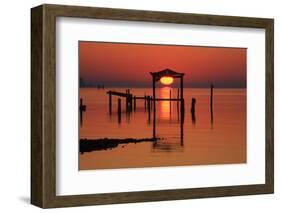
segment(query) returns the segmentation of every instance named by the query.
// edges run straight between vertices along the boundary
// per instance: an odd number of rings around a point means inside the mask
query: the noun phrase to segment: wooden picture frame
[[[241,17],[176,13],[134,10],[101,8],[55,5],[49,5],[45,4],[31,9],[31,115],[31,204],[44,208],[91,205],[157,201],[229,196],[260,194],[273,193],[274,189],[274,20],[272,19]],[[56,17],[86,18],[150,22],[221,26],[256,28],[265,29],[266,41],[266,74],[266,135],[265,139],[266,147],[265,151],[266,153],[265,184],[200,188],[129,192],[62,196],[56,196],[56,79]]]

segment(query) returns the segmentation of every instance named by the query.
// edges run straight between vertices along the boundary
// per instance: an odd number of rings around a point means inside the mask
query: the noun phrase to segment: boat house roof
[[[150,73],[156,81],[160,80],[160,78],[165,76],[166,77],[181,78],[185,75],[184,73],[180,73],[167,68],[168,69],[161,70],[163,71],[154,72],[150,72]]]

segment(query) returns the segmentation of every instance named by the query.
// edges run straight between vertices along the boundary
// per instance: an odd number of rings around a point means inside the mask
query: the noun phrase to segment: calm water
[[[156,136],[162,139],[155,143],[151,142],[120,144],[115,148],[104,150],[80,153],[80,170],[92,169],[125,168],[193,165],[210,164],[246,163],[246,89],[214,89],[213,108],[213,121],[212,123],[209,103],[210,97],[210,89],[192,89],[188,88],[184,89],[185,109],[183,128],[181,128],[180,115],[176,102],[160,101],[156,103],[155,126],[154,122],[153,109],[149,118],[148,110],[144,106],[144,100],[137,100],[136,106],[136,110],[129,114],[125,111],[125,100],[122,99],[122,107],[121,122],[118,122],[117,103],[117,97],[113,97],[112,102],[112,112],[110,116],[108,104],[109,100],[107,93],[108,89],[80,88],[80,96],[87,107],[86,112],[83,113],[83,121],[80,127],[80,138],[94,139],[111,138],[152,138],[154,126]],[[177,89],[166,87],[157,89],[156,96],[160,98],[169,98],[170,90],[172,90],[172,97],[177,98]],[[137,96],[152,95],[152,88],[145,89],[131,89],[131,93]],[[192,98],[196,98],[196,110],[195,117],[193,119],[190,111]],[[125,88],[115,88],[110,90],[125,92]]]

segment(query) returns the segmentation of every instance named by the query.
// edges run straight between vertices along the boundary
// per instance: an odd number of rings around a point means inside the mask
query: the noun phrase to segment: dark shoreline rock
[[[111,149],[115,148],[120,144],[138,143],[145,142],[156,142],[161,138],[138,138],[140,139],[132,138],[116,139],[112,138],[92,139],[88,139],[84,138],[86,139],[80,139],[79,144],[79,149],[80,153],[95,151]]]

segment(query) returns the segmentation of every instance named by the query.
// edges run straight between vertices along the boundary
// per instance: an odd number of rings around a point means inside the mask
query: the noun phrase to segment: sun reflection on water
[[[163,119],[167,120],[170,119],[171,113],[171,106],[170,101],[160,101],[160,118]],[[160,98],[170,99],[170,95],[171,87],[164,87],[160,89]]]

